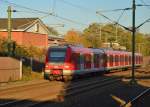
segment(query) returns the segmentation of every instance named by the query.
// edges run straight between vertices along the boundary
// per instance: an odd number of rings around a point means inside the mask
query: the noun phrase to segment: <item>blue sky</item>
[[[57,17],[51,16],[43,17],[47,15],[45,14],[37,13],[33,13],[33,11],[27,9],[21,8],[12,4],[11,3],[12,8],[20,12],[13,13],[13,17],[38,17],[42,18],[43,22],[56,29],[60,31],[60,33],[65,33],[68,29],[73,29],[81,31],[85,28],[90,24],[94,22],[103,23],[108,23],[109,21],[101,16],[96,14],[96,11],[103,10],[121,9],[131,7],[132,5],[132,0],[6,0],[9,2],[17,4],[26,7],[46,12],[53,12],[59,16],[70,20],[72,21],[69,21],[63,20]],[[150,18],[150,6],[148,7],[137,7],[136,12],[136,27],[147,19]],[[123,15],[119,21],[119,23],[127,27],[132,26],[132,11],[130,10],[126,10]],[[7,6],[11,4],[7,3],[2,1],[4,0],[0,0],[0,18],[5,17],[7,17]],[[117,21],[122,12],[123,11],[120,11],[116,12],[108,12],[102,13],[107,16],[111,19]],[[140,28],[140,32],[146,33],[150,33],[150,22],[145,24]],[[136,0],[136,4],[143,4],[143,2],[147,4],[150,4],[150,0]],[[56,24],[65,24],[63,28]]]

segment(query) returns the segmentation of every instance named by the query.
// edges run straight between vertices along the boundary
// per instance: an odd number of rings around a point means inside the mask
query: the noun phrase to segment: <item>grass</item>
[[[40,72],[36,72],[31,70],[31,67],[23,66],[23,75],[22,80],[25,81],[38,79],[42,79],[43,77],[42,73]]]

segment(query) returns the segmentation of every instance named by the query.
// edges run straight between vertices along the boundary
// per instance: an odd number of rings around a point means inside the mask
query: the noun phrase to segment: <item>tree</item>
[[[58,31],[53,28],[48,26],[47,27],[48,31],[49,29],[49,34],[52,35],[56,35],[56,36],[60,34],[57,32]]]
[[[100,25],[96,23],[92,23],[94,24],[88,25],[90,26],[83,31],[83,36],[82,34],[84,41],[83,42],[85,47],[92,47],[96,48],[100,47],[101,42],[100,44],[101,40],[100,42]]]
[[[77,31],[73,30],[69,30],[71,31],[68,31],[64,38],[66,42],[74,44],[82,44],[81,35],[81,33]]]

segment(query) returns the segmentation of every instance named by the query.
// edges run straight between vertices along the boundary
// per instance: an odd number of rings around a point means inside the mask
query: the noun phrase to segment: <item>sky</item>
[[[59,33],[64,34],[69,30],[73,29],[78,31],[82,31],[86,28],[91,24],[95,22],[104,24],[109,23],[113,23],[108,20],[102,16],[95,13],[98,11],[112,20],[117,21],[119,18],[119,24],[120,24],[127,27],[131,27],[132,25],[132,11],[130,10],[122,11],[104,11],[105,10],[111,10],[118,9],[131,8],[132,6],[132,0],[0,0],[0,18],[7,18],[7,9],[10,4],[13,10],[17,10],[19,12],[14,12],[12,15],[13,18],[24,17],[22,18],[34,17],[38,17],[46,24],[51,27],[53,27],[58,30]],[[136,9],[136,26],[140,25],[142,23],[146,20],[150,18],[150,6],[143,6],[139,7],[139,5]],[[150,22],[146,22],[143,26],[140,27],[140,32],[145,33],[149,33],[150,35]],[[139,4],[150,5],[150,0],[136,0],[136,4]],[[46,13],[53,13],[53,15],[49,15]],[[29,8],[31,9],[26,9]],[[33,11],[36,10],[38,11]],[[40,12],[42,11],[43,13]],[[63,27],[61,26],[64,25]]]

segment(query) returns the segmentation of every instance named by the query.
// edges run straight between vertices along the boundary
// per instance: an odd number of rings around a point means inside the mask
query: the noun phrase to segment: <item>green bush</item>
[[[22,80],[31,80],[32,79],[31,76],[31,68],[32,67],[26,66],[23,65],[22,71],[23,75]]]

